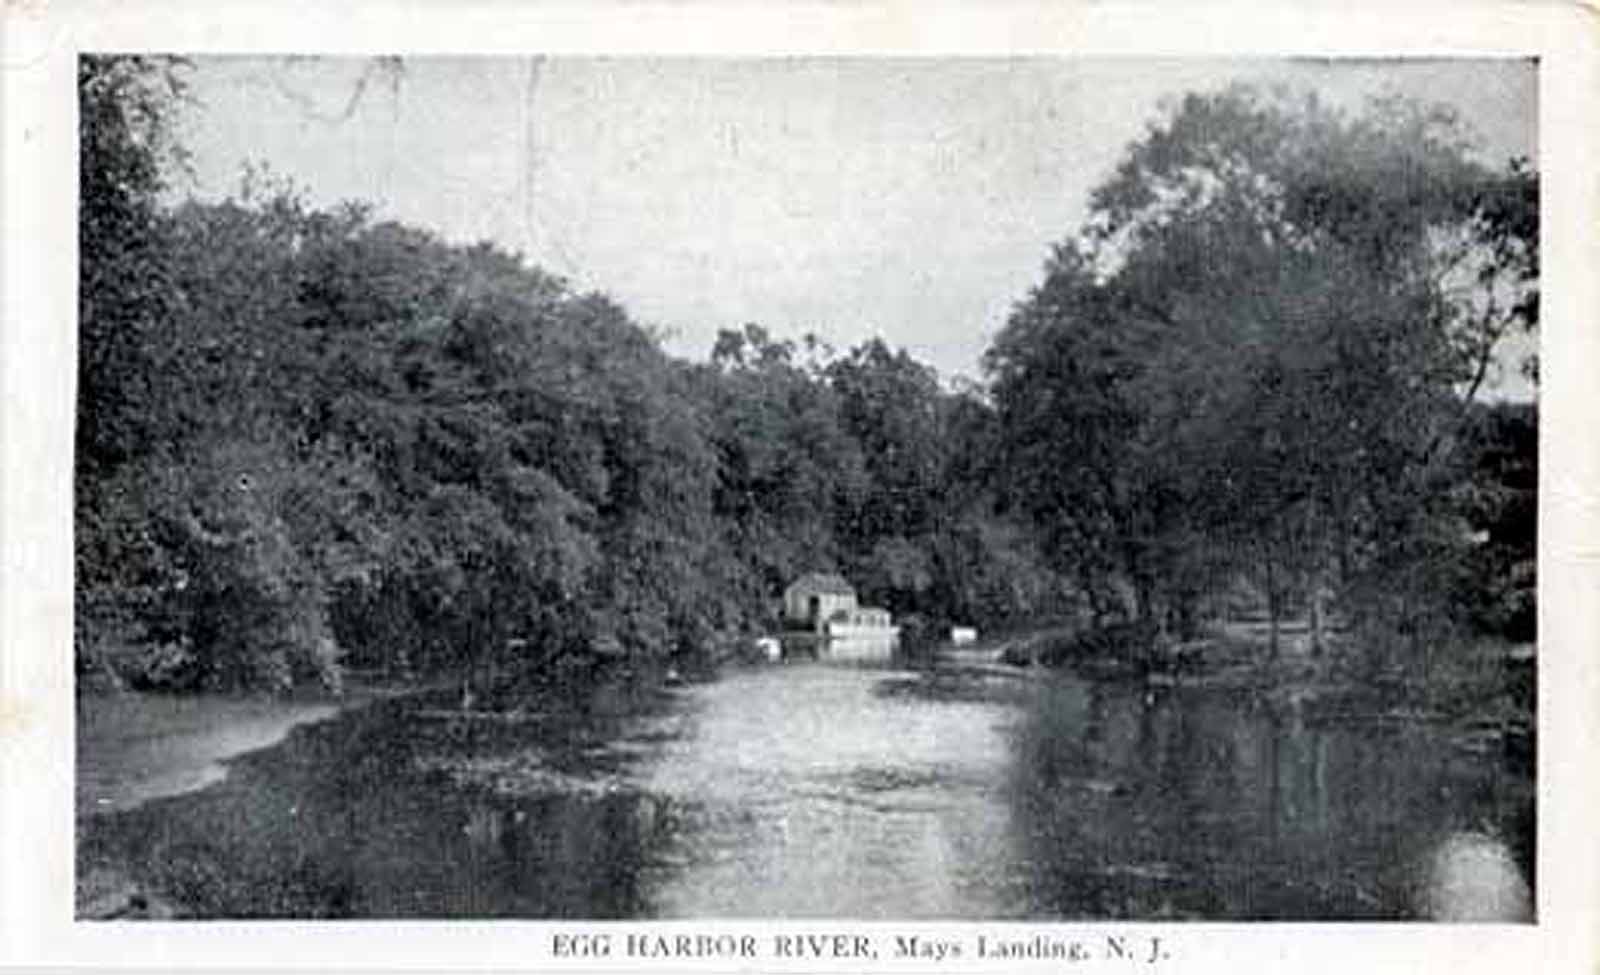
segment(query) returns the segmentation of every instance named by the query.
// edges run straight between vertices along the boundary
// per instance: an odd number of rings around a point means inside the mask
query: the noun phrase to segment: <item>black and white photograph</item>
[[[71,562],[57,654],[72,760],[54,768],[72,930],[100,945],[267,921],[276,938],[356,922],[515,922],[553,967],[641,970],[1187,970],[1203,930],[1484,931],[1530,946],[1573,895],[1548,899],[1572,816],[1549,801],[1552,748],[1551,638],[1574,574],[1551,555],[1551,503],[1572,505],[1571,454],[1551,453],[1546,382],[1570,402],[1575,356],[1541,331],[1541,306],[1572,314],[1544,273],[1551,231],[1550,64],[1535,51],[1350,54],[857,51],[412,50],[331,51],[73,43],[69,93],[74,255],[57,311],[74,317],[60,557]],[[0,728],[28,719],[7,697]]]
[[[1529,60],[1119,61],[1084,59],[243,58],[88,54],[79,61],[81,291],[76,483],[77,895],[81,917],[354,918],[1412,919],[1534,920],[1538,245],[1537,66]]]

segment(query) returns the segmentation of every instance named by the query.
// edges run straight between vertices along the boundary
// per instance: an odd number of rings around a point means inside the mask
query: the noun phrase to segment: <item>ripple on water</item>
[[[666,855],[681,868],[663,872],[653,897],[664,916],[731,917],[995,917],[1004,912],[985,891],[989,864],[1008,860],[1007,807],[1002,794],[1008,751],[1000,730],[1006,709],[995,701],[954,698],[935,702],[918,695],[884,691],[884,687],[909,678],[893,671],[797,665],[747,673],[694,690],[683,737],[667,746],[643,784],[652,792],[693,800]]]

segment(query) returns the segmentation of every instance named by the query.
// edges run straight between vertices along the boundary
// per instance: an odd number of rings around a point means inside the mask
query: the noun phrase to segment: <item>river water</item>
[[[206,789],[80,823],[79,871],[113,862],[192,915],[222,917],[311,917],[1401,919],[1431,917],[1528,919],[1533,860],[1533,792],[1529,775],[1498,754],[1455,748],[1442,728],[1413,722],[1312,725],[1237,693],[1090,682],[1062,675],[1015,674],[958,651],[921,665],[883,659],[868,650],[733,671],[713,682],[639,693],[605,693],[502,720],[463,720],[435,701],[383,701],[295,731],[282,746],[236,760],[227,779]]]

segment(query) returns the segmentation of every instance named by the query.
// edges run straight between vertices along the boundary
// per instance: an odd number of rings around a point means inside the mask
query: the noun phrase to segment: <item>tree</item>
[[[1042,284],[1020,304],[986,359],[1005,426],[1008,463],[1031,511],[1046,527],[1059,566],[1077,571],[1101,609],[1182,626],[1203,594],[1237,571],[1257,577],[1275,620],[1292,601],[1319,611],[1324,591],[1338,588],[1350,609],[1418,642],[1441,605],[1461,536],[1454,498],[1462,477],[1462,418],[1509,328],[1533,321],[1536,263],[1508,200],[1530,192],[1525,170],[1494,173],[1472,159],[1460,124],[1450,113],[1386,99],[1351,119],[1310,99],[1296,103],[1238,87],[1213,95],[1191,95],[1127,153],[1117,172],[1094,193],[1086,232],[1056,247]]]
[[[1466,516],[1478,540],[1470,553],[1459,599],[1480,629],[1521,641],[1534,641],[1537,629],[1536,597],[1538,460],[1538,414],[1532,404],[1498,403],[1476,409],[1471,441],[1473,472]]]
[[[839,398],[824,380],[816,359],[825,354],[819,341],[809,335],[799,343],[775,338],[758,324],[748,324],[740,330],[723,330],[713,348],[710,366],[693,370],[718,463],[712,504],[727,548],[744,566],[735,585],[753,606],[765,606],[791,581],[808,570],[839,567],[842,555],[835,530],[866,490],[866,474],[859,444],[842,428]]]
[[[170,169],[185,159],[172,134],[174,111],[185,97],[184,62],[177,58],[136,56],[83,56],[78,62],[79,120],[79,334],[81,347],[77,437],[78,460],[88,484],[160,437],[160,398],[151,391],[160,371],[150,352],[159,346],[172,295],[160,203]]]
[[[172,294],[164,221],[158,202],[171,164],[183,158],[172,136],[172,112],[184,96],[183,62],[170,58],[134,56],[84,56],[78,61],[79,141],[79,360],[75,436],[75,568],[76,652],[80,669],[100,669],[123,644],[146,637],[139,608],[159,601],[168,590],[164,554],[151,538],[138,508],[144,492],[136,470],[159,452],[174,425],[161,392],[164,364],[154,351],[163,348]]]

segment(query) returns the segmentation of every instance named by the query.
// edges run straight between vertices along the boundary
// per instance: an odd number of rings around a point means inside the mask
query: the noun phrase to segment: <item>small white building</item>
[[[784,621],[791,625],[802,625],[820,630],[826,622],[842,614],[847,616],[858,609],[856,592],[842,576],[832,573],[809,573],[797,579],[784,591]]]
[[[836,617],[835,622],[860,627],[888,628],[892,622],[890,613],[885,609],[874,607],[859,607],[841,617]]]

